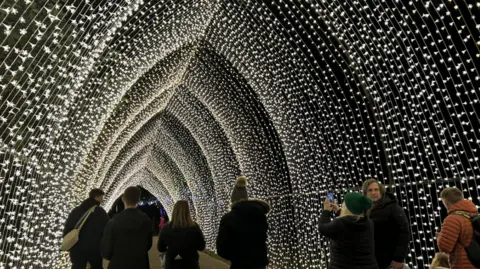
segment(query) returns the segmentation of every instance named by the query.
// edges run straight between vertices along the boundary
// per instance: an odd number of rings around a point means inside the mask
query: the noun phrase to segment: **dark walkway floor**
[[[214,258],[206,254],[202,253],[200,253],[200,268],[203,269],[229,269],[229,265],[224,262]],[[156,249],[157,241],[158,237],[154,237],[153,240],[153,246],[149,253],[150,263],[150,269],[161,269],[161,268],[158,251]],[[104,261],[104,269],[108,269],[108,261]]]

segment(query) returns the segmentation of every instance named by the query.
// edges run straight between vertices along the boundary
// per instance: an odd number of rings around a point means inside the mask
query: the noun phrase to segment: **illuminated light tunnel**
[[[322,202],[329,189],[342,193],[358,190],[365,178],[376,177],[391,188],[408,214],[412,234],[407,261],[412,268],[424,268],[430,264],[436,249],[434,235],[446,213],[439,204],[439,193],[444,186],[457,186],[478,205],[480,174],[479,68],[480,60],[480,2],[476,0],[438,1],[384,0],[257,0],[2,0],[0,9],[0,268],[68,268],[68,255],[58,252],[63,225],[69,211],[83,199],[91,188],[100,187],[107,192],[104,207],[108,209],[126,186],[140,185],[155,195],[169,212],[177,199],[189,200],[193,214],[205,233],[208,248],[214,250],[219,219],[228,209],[231,189],[236,176],[243,174],[250,179],[250,195],[270,202],[274,210],[269,216],[269,268],[325,268],[328,257],[328,243],[316,232]]]

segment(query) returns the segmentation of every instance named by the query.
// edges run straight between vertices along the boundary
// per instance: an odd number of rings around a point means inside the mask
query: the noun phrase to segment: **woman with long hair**
[[[330,215],[332,208],[330,201],[327,198],[324,203],[324,208],[319,223],[319,232],[324,236],[330,239],[330,260],[329,269],[349,269],[353,268],[362,269],[379,269],[375,257],[374,234],[373,222],[368,217],[365,213],[372,205],[371,199],[359,193],[348,193],[344,198],[340,216],[332,221]]]
[[[184,200],[178,200],[174,206],[170,221],[164,225],[159,235],[157,247],[159,252],[164,254],[164,265],[165,269],[199,269],[199,256],[198,251],[201,251],[205,249],[205,240],[202,232],[198,224],[194,222],[190,214],[188,202]]]

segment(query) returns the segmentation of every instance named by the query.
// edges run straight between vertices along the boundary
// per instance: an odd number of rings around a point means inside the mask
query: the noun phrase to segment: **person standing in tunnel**
[[[410,234],[409,223],[403,208],[398,205],[396,197],[392,193],[387,193],[383,185],[375,179],[368,179],[363,184],[362,189],[363,193],[373,201],[373,206],[368,214],[374,224],[375,240],[375,256],[380,269],[385,269],[391,266],[395,269],[402,269],[405,265],[405,259],[407,254]]]
[[[474,258],[480,255],[477,242],[475,239],[475,230],[473,224],[472,218],[478,216],[478,210],[476,206],[472,201],[465,199],[462,190],[455,187],[446,187],[440,194],[443,204],[447,210],[448,216],[444,219],[442,229],[437,235],[437,242],[439,249],[449,255],[452,269],[469,269],[480,268],[480,266],[475,266]],[[469,249],[470,254],[466,251]]]
[[[79,240],[69,251],[70,258],[72,263],[72,269],[85,269],[88,262],[91,269],[103,269],[102,261],[103,262],[100,252],[100,244],[104,229],[109,219],[109,218],[106,212],[100,205],[103,200],[104,192],[99,189],[91,189],[88,199],[84,200],[80,205],[72,210],[68,217],[64,227],[63,234],[64,237],[76,227],[87,211],[94,207],[93,212],[89,215],[81,229],[79,235]]]
[[[267,243],[267,234],[268,230],[267,215],[271,211],[271,206],[265,201],[257,199],[249,199],[246,187],[248,182],[244,176],[239,176],[236,181],[231,196],[231,211],[227,213],[222,217],[216,242],[216,246],[218,255],[231,262],[231,269],[262,269],[269,265]]]
[[[320,218],[318,227],[320,234],[330,239],[330,260],[329,269],[348,269],[352,268],[373,269],[378,269],[375,256],[374,231],[374,224],[365,214],[371,207],[373,203],[371,199],[359,193],[349,193],[344,197],[340,216],[336,218],[332,221],[330,217],[332,210],[338,211],[330,202],[328,198],[324,201],[324,209]]]
[[[165,224],[162,228],[160,232],[157,244],[157,248],[158,250],[164,258],[165,269],[199,269],[199,256],[198,251],[204,250],[206,246],[204,236],[198,224],[194,222],[190,214],[190,210],[187,201],[183,200],[179,200],[175,204],[173,209],[171,221]]]
[[[150,268],[149,263],[148,252],[152,245],[152,240],[153,234],[152,227],[152,223],[149,217],[138,209],[136,207],[140,200],[141,190],[137,187],[132,186],[127,188],[124,192],[122,198],[125,205],[125,209],[116,215],[107,223],[103,237],[101,241],[101,254],[105,259],[110,261],[107,269],[130,269],[135,268],[142,269],[146,269]]]

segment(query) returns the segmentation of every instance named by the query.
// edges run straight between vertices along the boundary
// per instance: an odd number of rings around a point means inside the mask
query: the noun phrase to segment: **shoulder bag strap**
[[[472,218],[473,217],[466,212],[464,211],[454,211],[451,213],[462,216],[470,220],[470,222]],[[457,241],[461,246],[465,248],[466,246],[461,242],[460,241],[460,236],[457,240]],[[473,240],[475,239],[473,238],[472,238]]]
[[[457,215],[460,215],[466,218],[471,219],[472,217],[471,215],[466,212],[462,211],[455,211],[451,212]]]
[[[76,226],[75,224],[76,229],[80,230],[88,218],[90,214],[94,211],[97,206],[96,205],[92,207],[86,212],[85,212],[81,219],[77,222]]]

